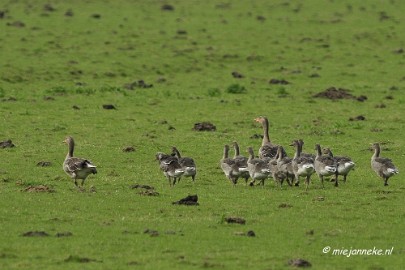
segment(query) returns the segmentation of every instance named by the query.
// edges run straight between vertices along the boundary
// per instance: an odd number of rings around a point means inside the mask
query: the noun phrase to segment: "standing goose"
[[[343,181],[346,182],[346,179],[349,172],[354,168],[355,164],[349,157],[341,156],[334,156],[332,152],[329,148],[324,148],[322,153],[333,158],[335,161],[337,165],[337,170],[335,175],[335,181],[337,181],[338,175],[342,175],[343,177]]]
[[[180,153],[177,148],[173,146],[172,149],[172,155],[178,158],[178,161],[180,165],[184,171],[184,174],[181,176],[190,177],[191,177],[193,182],[195,181],[196,172],[197,172],[195,163],[193,159],[189,157],[181,157]],[[180,177],[179,180],[180,182]]]
[[[75,157],[73,156],[74,148],[75,144],[73,139],[71,136],[67,136],[63,142],[68,145],[68,152],[64,161],[63,166],[63,170],[73,179],[76,186],[78,186],[77,181],[78,179],[82,179],[81,186],[83,186],[85,180],[89,174],[97,174],[96,166],[86,159]]]
[[[231,181],[231,183],[235,186],[239,177],[241,173],[234,160],[228,157],[229,153],[229,145],[224,145],[223,156],[223,157],[220,161],[220,165],[222,170],[227,178]]]
[[[248,147],[247,152],[249,153],[249,157],[247,162],[249,174],[252,179],[253,185],[256,180],[260,180],[262,185],[263,187],[264,185],[264,180],[270,176],[271,172],[268,162],[259,158],[254,158],[254,153],[252,147]]]
[[[301,150],[302,152],[301,146],[299,140],[294,140],[291,145],[295,147],[296,149],[294,157],[292,161],[292,165],[295,178],[295,186],[299,186],[299,179],[301,176],[306,178],[305,181],[306,186],[306,190],[308,189],[311,175],[314,173],[314,161],[311,157],[307,156],[301,156]]]
[[[279,145],[277,154],[278,156],[277,161],[277,165],[278,171],[279,171],[285,174],[287,182],[290,186],[291,186],[294,179],[294,173],[293,169],[292,162],[293,159],[288,157],[284,154],[283,153],[283,147]]]
[[[273,158],[276,156],[277,152],[278,145],[275,145],[271,143],[269,136],[269,123],[267,118],[262,116],[258,117],[259,118],[254,119],[255,121],[261,123],[261,124],[263,128],[263,137],[262,144],[259,150],[258,154],[260,158]],[[286,152],[283,149],[284,153]]]
[[[336,161],[331,157],[329,156],[322,156],[321,148],[319,144],[315,145],[316,154],[315,163],[314,161],[315,170],[321,181],[322,186],[324,189],[323,177],[326,176],[332,175],[336,173],[337,167]],[[338,186],[338,182],[336,178],[335,185],[336,186]]]
[[[240,172],[240,177],[245,179],[246,186],[250,176],[248,170],[247,172],[248,163],[247,165],[248,158],[244,157],[245,156],[240,155],[240,149],[238,144],[235,140],[233,143],[234,151],[234,155],[233,160],[234,160],[236,165],[241,173]]]
[[[374,143],[373,145],[374,153],[372,156],[371,161],[371,165],[372,169],[376,172],[376,174],[382,178],[383,178],[385,187],[386,186],[388,186],[388,179],[395,174],[399,174],[399,171],[392,162],[392,160],[387,158],[380,157],[380,147],[379,143]]]
[[[180,178],[184,173],[184,171],[179,162],[177,157],[165,154],[159,151],[156,155],[156,160],[160,161],[159,162],[160,169],[161,169],[168,180],[170,186],[174,186],[176,183],[177,179],[181,179]],[[172,183],[172,179],[173,177],[173,181]]]

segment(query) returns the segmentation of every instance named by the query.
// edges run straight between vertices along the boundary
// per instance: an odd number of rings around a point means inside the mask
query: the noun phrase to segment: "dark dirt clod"
[[[240,224],[244,225],[246,222],[246,220],[242,218],[238,217],[226,217],[224,220],[228,223],[233,223]]]
[[[361,95],[357,97],[356,100],[362,102],[366,101],[367,100],[367,96],[363,95]]]
[[[375,108],[386,108],[386,105],[382,103],[380,104],[375,105]]]
[[[51,193],[56,191],[47,186],[43,185],[39,185],[37,186],[30,186],[26,187],[23,191],[28,192],[46,192]]]
[[[309,77],[312,78],[316,78],[320,77],[320,75],[316,73],[312,73],[314,74],[310,74]]]
[[[252,230],[250,230],[245,234],[249,237],[255,237],[256,235],[254,231]]]
[[[200,123],[195,123],[194,126],[193,130],[198,131],[216,131],[216,126],[209,122],[204,122]]]
[[[311,267],[311,263],[303,259],[299,258],[295,259],[292,259],[288,261],[288,265],[296,267]]]
[[[124,84],[124,86],[123,87],[128,90],[134,90],[136,88],[144,88],[144,89],[148,88],[152,88],[153,86],[153,84],[148,84],[143,80],[139,80],[130,83]]]
[[[99,14],[92,14],[91,17],[96,19],[100,19],[101,17],[101,15]]]
[[[109,110],[114,109],[115,111],[116,107],[114,105],[110,104],[106,104],[102,105],[103,109],[105,109]]]
[[[144,232],[144,234],[148,234],[152,237],[154,237],[159,236],[159,232],[156,230],[146,229]]]
[[[51,166],[51,162],[47,161],[41,161],[37,163],[37,166],[42,167],[46,167]]]
[[[136,184],[134,185],[133,185],[129,188],[134,189],[140,189],[138,188],[149,190],[153,190],[154,188],[154,187],[147,185]]]
[[[349,121],[364,121],[366,118],[362,115],[360,115],[355,117],[351,117],[350,116]]]
[[[263,16],[260,15],[256,17],[257,20],[263,22],[267,19]]]
[[[272,79],[268,82],[271,84],[278,84],[285,85],[290,84],[289,82],[283,79],[279,80],[281,79]]]
[[[20,21],[15,21],[10,23],[9,21],[7,24],[7,26],[10,26],[20,28],[25,27],[25,23],[24,23]]]
[[[313,97],[320,98],[327,98],[332,100],[341,99],[353,99],[356,97],[349,93],[349,90],[341,88],[329,87],[331,88],[329,88],[322,92],[316,93],[318,94],[313,95]]]
[[[178,201],[173,202],[172,204],[185,205],[189,205],[187,206],[194,205],[199,205],[198,200],[198,196],[196,195],[190,195]]]
[[[49,4],[45,4],[43,8],[44,10],[44,11],[48,12],[52,12],[56,10],[52,5],[48,3]]]
[[[165,4],[161,6],[161,10],[168,11],[172,11],[174,10],[174,6],[169,4]]]
[[[259,134],[255,134],[251,136],[250,139],[262,139],[263,137],[264,136]]]
[[[159,193],[154,190],[142,190],[144,191],[140,191],[138,194],[145,196],[159,196]]]
[[[314,230],[310,230],[306,232],[306,235],[314,235]]]
[[[71,107],[75,110],[80,110],[80,107],[76,106],[78,105],[74,105]]]
[[[100,261],[93,259],[85,257],[82,257],[71,255],[63,261],[68,262],[76,262],[83,263],[96,262],[100,262]]]
[[[245,76],[240,73],[236,71],[234,71],[230,74],[235,78],[242,78]]]
[[[50,235],[44,231],[28,231],[30,232],[23,233],[22,236],[25,237],[46,237]]]
[[[394,50],[394,53],[399,54],[400,54],[404,53],[404,49],[402,48],[398,48],[400,49]]]
[[[71,232],[59,232],[54,236],[59,237],[69,237],[73,235]]]
[[[5,140],[7,141],[0,142],[0,148],[12,148],[16,146],[12,143],[12,142],[11,140]]]
[[[281,205],[280,203],[278,207],[281,208],[291,208],[292,206],[292,205],[285,203],[281,203]]]
[[[72,17],[74,14],[72,10],[70,9],[66,11],[64,15],[68,17]]]
[[[382,132],[383,130],[379,128],[373,128],[369,130],[372,132]]]
[[[135,150],[136,149],[132,146],[128,146],[124,148],[121,150],[124,152],[134,152]]]

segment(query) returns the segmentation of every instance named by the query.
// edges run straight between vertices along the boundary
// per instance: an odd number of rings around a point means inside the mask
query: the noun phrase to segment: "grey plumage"
[[[335,175],[335,181],[337,181],[338,175],[344,176],[343,177],[343,181],[346,182],[347,176],[352,169],[354,168],[355,164],[352,160],[351,158],[344,156],[334,156],[332,152],[329,148],[324,148],[323,150],[323,154],[332,157],[335,161],[337,165],[337,169]]]
[[[229,158],[229,145],[224,145],[223,153],[223,157],[220,161],[220,166],[225,175],[230,181],[234,186],[235,186],[239,177],[241,173],[238,167],[233,159]]]
[[[269,137],[269,123],[267,118],[263,116],[260,116],[260,117],[253,119],[257,122],[261,123],[263,130],[263,138],[261,147],[259,149],[259,153],[258,151],[259,158],[273,158],[275,157],[277,153],[278,145],[272,144],[272,143]],[[283,148],[284,153],[286,154],[284,150]]]
[[[247,152],[249,153],[249,157],[247,162],[249,174],[252,179],[253,183],[257,180],[259,180],[260,181],[262,186],[264,185],[264,180],[269,177],[270,173],[271,175],[271,170],[269,166],[268,161],[262,160],[264,159],[256,158],[254,157],[254,153],[252,147],[248,147]]]
[[[294,157],[292,161],[292,165],[295,178],[295,185],[298,186],[300,177],[305,177],[306,191],[308,188],[310,183],[310,179],[311,175],[315,172],[314,165],[314,160],[312,157],[308,156],[301,156],[302,149],[299,140],[294,140],[291,145],[295,147],[296,151]]]
[[[170,187],[175,185],[177,180],[184,174],[184,171],[179,163],[178,159],[177,157],[160,152],[158,152],[155,156],[159,163],[159,166],[163,173],[166,177],[168,179]],[[172,181],[173,178],[173,183]]]
[[[178,161],[181,167],[184,171],[183,175],[181,176],[187,177],[191,177],[193,182],[195,181],[195,179],[197,171],[196,165],[194,159],[190,157],[182,157],[179,151],[176,147],[173,146],[172,149],[172,155],[178,158]],[[180,182],[180,177],[179,180]]]
[[[384,180],[384,185],[387,186],[388,184],[388,179],[392,176],[399,173],[399,171],[393,163],[391,159],[380,157],[380,153],[381,151],[379,143],[375,143],[373,144],[374,154],[372,155],[371,162],[371,166],[375,173]]]
[[[321,150],[321,148],[319,144],[315,144],[316,155],[314,163],[315,170],[317,174],[321,181],[322,187],[324,187],[324,176],[334,175],[336,173],[337,167],[336,161],[331,157],[329,156],[323,156]],[[338,181],[336,181],[334,186],[338,186]]]
[[[89,160],[81,158],[75,157],[73,155],[75,145],[74,140],[71,136],[67,136],[64,141],[68,146],[68,152],[65,158],[63,165],[63,170],[73,179],[76,186],[78,186],[77,181],[78,179],[82,179],[81,186],[83,186],[86,179],[90,174],[96,174],[97,172],[96,166]]]
[[[247,185],[248,180],[250,176],[248,170],[247,172],[248,163],[247,165],[248,158],[240,154],[240,149],[238,144],[235,140],[233,143],[234,151],[234,155],[233,159],[240,172],[240,177],[245,179],[245,184]]]

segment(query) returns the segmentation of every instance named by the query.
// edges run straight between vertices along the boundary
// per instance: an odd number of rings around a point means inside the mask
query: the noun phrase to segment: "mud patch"
[[[59,232],[54,236],[59,237],[69,237],[73,235],[71,232]]]
[[[349,121],[363,121],[367,119],[362,115],[360,115],[355,117],[351,117],[350,116]]]
[[[157,191],[153,190],[142,190],[144,191],[140,191],[138,194],[145,196],[158,196],[160,195]]]
[[[288,261],[288,265],[295,267],[301,267],[305,268],[310,267],[312,266],[310,262],[306,260],[299,258],[295,259],[292,259]]]
[[[52,193],[56,191],[47,186],[43,185],[39,185],[37,186],[30,186],[26,187],[23,191],[28,192],[45,192]]]
[[[132,146],[128,146],[124,148],[121,150],[124,152],[134,152],[135,150],[136,149]]]
[[[114,105],[110,104],[106,104],[102,105],[102,108],[108,110],[116,110],[116,107]]]
[[[128,90],[133,90],[137,88],[145,89],[154,87],[153,86],[153,84],[149,84],[147,83],[143,80],[140,80],[125,84],[124,85],[123,87]]]
[[[44,231],[29,231],[27,232],[22,234],[23,237],[46,237],[50,235]]]
[[[178,201],[173,202],[172,204],[183,205],[191,206],[194,205],[199,205],[198,200],[198,196],[196,195],[190,195]]]
[[[152,237],[154,237],[159,236],[159,232],[156,230],[146,229],[144,232],[144,234],[148,234]]]
[[[198,131],[216,131],[216,126],[209,122],[204,122],[200,123],[195,123],[193,129],[193,130]]]
[[[235,78],[245,78],[243,77],[245,76],[240,73],[236,71],[234,71],[230,74]]]
[[[291,83],[283,79],[272,79],[268,82],[271,84],[274,84],[287,85]]]
[[[254,231],[253,230],[249,230],[249,231],[245,233],[246,232],[235,232],[235,235],[242,236],[255,237],[256,235]]]
[[[331,87],[327,89],[314,95],[313,96],[313,97],[318,98],[324,98],[332,100],[345,99],[355,99],[359,101],[363,101],[367,100],[367,97],[362,95],[363,96],[356,97],[350,93],[348,89],[332,87]]]
[[[292,206],[292,205],[285,203],[281,203],[281,205],[280,203],[278,207],[281,208],[291,208]]]
[[[12,148],[16,146],[12,143],[12,141],[11,140],[5,140],[7,141],[0,142],[0,148]]]
[[[175,9],[173,5],[167,4],[165,4],[161,6],[161,10],[166,11],[173,11]]]
[[[98,260],[85,257],[81,257],[73,255],[70,255],[69,257],[64,260],[64,262],[71,262],[82,263],[99,262],[103,262]]]
[[[136,184],[134,185],[133,185],[129,188],[134,189],[141,189],[152,190],[155,188],[153,187],[148,185]]]
[[[230,224],[230,223],[234,224],[238,224],[245,225],[246,224],[246,220],[244,218],[236,217],[225,217],[224,220],[226,223]]]
[[[51,162],[47,161],[41,161],[37,163],[37,166],[40,167],[47,167],[51,166]]]

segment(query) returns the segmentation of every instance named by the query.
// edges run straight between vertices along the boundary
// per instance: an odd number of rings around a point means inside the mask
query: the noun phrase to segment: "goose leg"
[[[305,182],[306,186],[306,189],[305,190],[307,191],[309,186],[310,180],[310,176],[306,176]]]
[[[388,186],[388,178],[387,176],[384,180],[384,186]]]
[[[322,175],[319,175],[320,181],[321,179],[322,188],[324,188],[324,180]]]
[[[347,175],[344,175],[343,178],[344,183],[346,183],[346,179]]]
[[[335,187],[338,187],[338,173],[336,169],[335,178]]]
[[[295,175],[295,181],[294,185],[297,186],[299,186],[299,176],[297,175]]]

